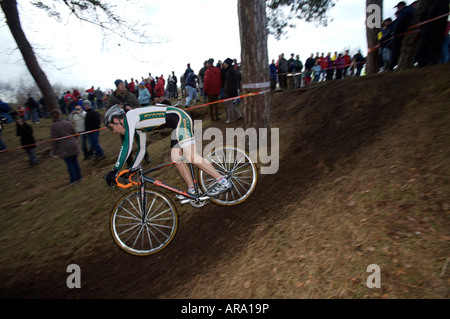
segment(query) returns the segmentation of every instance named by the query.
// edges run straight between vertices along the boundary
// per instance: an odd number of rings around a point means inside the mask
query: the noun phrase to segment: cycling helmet
[[[123,108],[119,107],[119,105],[114,105],[108,109],[104,116],[104,125],[109,128],[109,124],[113,121],[114,118],[120,118],[124,116],[125,114],[125,112]]]

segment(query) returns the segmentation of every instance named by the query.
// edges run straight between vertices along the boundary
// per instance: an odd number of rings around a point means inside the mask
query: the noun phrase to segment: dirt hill
[[[114,163],[119,138],[103,132],[101,140],[111,159],[108,163],[91,165],[83,162],[84,181],[75,187],[65,186],[54,174],[67,175],[62,161],[45,157],[49,151],[43,146],[38,153],[44,159],[37,170],[25,167],[26,161],[20,152],[0,154],[3,167],[10,167],[3,174],[0,186],[4,192],[1,203],[0,297],[8,298],[286,298],[448,298],[450,281],[447,267],[450,236],[449,218],[450,100],[450,65],[320,83],[307,88],[272,93],[272,127],[280,129],[280,168],[277,174],[260,176],[257,187],[251,197],[244,203],[233,207],[221,207],[210,204],[201,209],[178,205],[180,224],[176,239],[162,253],[144,258],[127,255],[115,246],[109,234],[108,216],[119,191],[110,191],[100,178]],[[82,289],[68,289],[66,267],[78,263],[82,272]],[[367,288],[368,265],[379,265],[381,273],[381,288]],[[162,138],[151,146],[164,148],[168,143]],[[174,172],[167,172],[164,178],[175,178]],[[155,155],[154,161],[163,160],[164,156]],[[193,113],[194,119],[207,113]]]

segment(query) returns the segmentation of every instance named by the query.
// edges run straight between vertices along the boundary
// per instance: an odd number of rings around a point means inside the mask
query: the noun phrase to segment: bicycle
[[[188,98],[181,98],[177,100],[173,105],[175,107],[184,107],[186,103],[187,99]]]
[[[178,229],[178,213],[175,205],[168,195],[160,191],[146,188],[146,182],[183,196],[179,203],[183,205],[189,203],[196,208],[200,208],[210,202],[223,206],[237,205],[245,201],[251,194],[256,187],[257,177],[256,166],[247,153],[230,145],[214,149],[206,158],[222,174],[230,180],[233,186],[230,190],[216,197],[210,197],[207,193],[216,186],[216,180],[199,169],[199,183],[195,177],[195,171],[192,163],[188,163],[194,182],[195,193],[192,194],[146,175],[163,168],[171,166],[184,159],[160,165],[144,171],[142,167],[132,171],[123,169],[116,178],[117,186],[126,189],[136,186],[138,189],[130,192],[121,197],[116,203],[112,211],[110,219],[110,231],[115,242],[121,249],[130,254],[140,256],[147,256],[159,252],[168,246],[175,236]]]

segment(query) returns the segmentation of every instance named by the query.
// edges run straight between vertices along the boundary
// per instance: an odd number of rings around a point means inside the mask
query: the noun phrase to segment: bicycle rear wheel
[[[113,239],[120,248],[131,255],[146,256],[159,252],[163,249],[171,242],[175,235],[178,227],[178,216],[176,208],[169,198],[164,194],[154,190],[145,190],[144,201],[146,209],[144,213],[140,191],[136,190],[124,195],[116,204],[111,214],[110,221],[110,228]]]
[[[219,148],[210,153],[206,158],[216,169],[221,174],[228,178],[232,182],[233,188],[216,198],[211,198],[211,201],[219,205],[226,206],[236,205],[246,200],[251,194],[256,186],[257,178],[257,167],[247,153],[235,147],[229,146],[224,146],[226,147]],[[200,184],[204,192],[216,183],[215,179],[208,175],[202,171],[200,171]]]

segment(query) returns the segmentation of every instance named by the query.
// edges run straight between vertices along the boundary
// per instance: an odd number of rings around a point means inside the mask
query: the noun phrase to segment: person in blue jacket
[[[5,117],[6,119],[5,123],[8,124],[13,122],[11,121],[13,121],[10,113],[11,109],[9,105],[8,104],[4,102],[0,99],[0,116]]]
[[[402,44],[405,34],[410,26],[414,17],[415,11],[413,5],[407,6],[404,1],[400,1],[394,8],[398,9],[396,13],[397,18],[395,21],[393,33],[394,38],[392,45],[392,52],[391,61],[389,67],[390,70],[393,70],[398,63],[400,55]]]
[[[151,96],[149,91],[145,85],[145,82],[141,82],[139,85],[138,96],[138,100],[141,107],[149,106],[150,104],[150,102]]]

